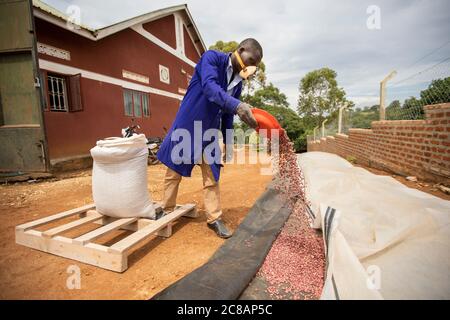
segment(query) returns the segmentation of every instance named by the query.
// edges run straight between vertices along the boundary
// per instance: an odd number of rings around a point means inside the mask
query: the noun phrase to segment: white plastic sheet
[[[145,136],[142,134],[127,138],[109,138],[104,140],[98,141],[96,146],[91,149],[91,154],[94,161],[92,179],[93,198],[98,212],[105,215],[119,218],[134,217],[155,218],[155,207],[148,192],[147,183],[147,166],[148,150]]]
[[[305,176],[307,197],[311,202],[311,209],[316,217],[313,223],[313,227],[322,229],[327,247],[327,276],[322,299],[450,299],[450,231],[449,226],[450,202],[415,189],[408,188],[390,176],[378,176],[364,169],[356,167],[334,154],[319,152],[309,152],[298,156],[298,163]],[[333,217],[330,222],[332,210]]]

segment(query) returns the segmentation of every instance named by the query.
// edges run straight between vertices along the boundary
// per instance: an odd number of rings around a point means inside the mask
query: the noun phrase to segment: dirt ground
[[[183,218],[175,225],[172,237],[165,239],[156,237],[146,241],[129,256],[129,269],[123,273],[117,273],[38,251],[14,243],[14,226],[56,213],[81,206],[92,202],[91,189],[91,170],[84,170],[59,176],[55,179],[31,183],[25,182],[0,186],[0,299],[147,299],[200,266],[208,260],[224,241],[216,236],[206,225],[206,219],[202,210],[203,204],[201,171],[197,167],[193,172],[192,178],[183,179],[180,188],[178,203],[196,203],[199,207],[200,217],[196,219]],[[273,177],[260,174],[260,166],[227,164],[224,169],[221,181],[222,204],[225,221],[234,231]],[[437,189],[434,184],[421,181],[411,182],[402,177],[376,169],[365,168],[378,175],[390,175],[407,186],[429,193],[446,200],[450,200],[450,196]],[[162,197],[165,168],[161,165],[148,167],[148,186],[154,200],[160,201]],[[66,283],[69,277],[68,268],[74,265],[79,266],[81,273],[81,289],[68,289]],[[109,238],[101,239],[99,243],[111,244],[129,234],[127,231],[118,231]]]
[[[206,220],[203,210],[203,201],[201,172],[198,167],[193,170],[193,176],[182,180],[178,199],[178,203],[197,203],[201,217],[195,219],[183,218],[174,226],[173,235],[167,239],[156,237],[146,241],[129,256],[129,269],[120,274],[14,244],[14,227],[23,223],[87,204],[92,203],[91,188],[91,170],[86,170],[59,177],[58,179],[34,183],[21,183],[0,186],[0,299],[147,299],[200,266],[208,260],[224,241],[216,236],[206,225]],[[260,174],[260,167],[256,165],[243,165],[227,164],[222,172],[221,185],[221,193],[224,222],[233,230],[238,226],[272,177]],[[163,193],[163,179],[165,171],[164,165],[148,166],[148,186],[154,200],[160,201]],[[81,273],[81,289],[68,289],[66,283],[69,277],[68,268],[73,265],[79,266]],[[98,243],[109,244],[127,235],[129,231],[117,231],[116,239],[106,239]]]

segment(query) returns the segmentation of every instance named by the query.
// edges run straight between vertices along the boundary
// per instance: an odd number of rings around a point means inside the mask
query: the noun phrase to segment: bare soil
[[[129,269],[123,273],[116,273],[14,244],[14,227],[23,223],[87,204],[92,202],[91,187],[91,170],[85,170],[61,174],[54,179],[35,182],[24,182],[0,186],[0,299],[147,299],[205,263],[224,242],[207,228],[203,209],[202,179],[200,169],[195,167],[192,177],[183,179],[180,187],[178,203],[197,203],[201,217],[194,219],[182,218],[174,227],[174,234],[168,239],[156,237],[144,242],[129,258]],[[273,177],[260,174],[260,165],[245,165],[227,164],[222,172],[221,183],[222,206],[224,213],[224,221],[234,231]],[[390,175],[405,185],[431,194],[446,200],[450,200],[450,196],[442,192],[432,183],[422,181],[412,182],[403,177],[376,169],[364,167],[377,175]],[[162,164],[148,167],[148,186],[154,200],[160,201],[162,197],[165,168]],[[68,268],[73,265],[79,266],[81,273],[81,289],[68,289],[66,283],[69,277]],[[123,232],[99,243],[110,244],[127,235]]]
[[[180,186],[178,203],[197,203],[201,217],[195,219],[181,218],[174,227],[172,236],[167,239],[156,237],[145,242],[129,256],[129,268],[121,274],[42,252],[15,244],[14,233],[15,226],[23,223],[87,204],[92,203],[91,186],[91,171],[87,170],[61,175],[56,179],[31,183],[26,182],[0,186],[0,299],[147,299],[205,263],[225,241],[219,238],[207,227],[203,207],[202,179],[200,169],[196,167],[191,178],[184,178]],[[223,218],[225,223],[234,231],[273,177],[261,174],[259,165],[245,165],[227,164],[222,172],[221,187]],[[162,199],[165,168],[162,164],[148,167],[148,186],[154,200],[158,201]],[[77,265],[81,271],[81,289],[68,289],[66,283],[70,275],[67,268],[72,265]],[[112,239],[106,239],[106,243],[111,243]]]

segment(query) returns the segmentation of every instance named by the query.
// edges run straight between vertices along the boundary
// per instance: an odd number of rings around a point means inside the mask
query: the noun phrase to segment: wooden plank
[[[155,220],[153,220],[145,218],[139,218],[138,220],[126,225],[122,226],[120,229],[134,232],[142,229],[150,224],[155,223]],[[156,232],[156,235],[161,236],[166,238],[171,236],[172,232],[171,226],[167,225],[166,228],[164,228]],[[109,224],[115,221],[117,221],[117,218],[109,217],[104,216],[101,220],[94,222],[94,223],[98,224],[105,225]]]
[[[47,230],[42,233],[42,236],[46,238],[50,238],[62,233],[73,229],[78,227],[92,222],[101,218],[102,218],[102,214],[94,213],[96,214],[91,214],[85,217],[71,222],[51,229]]]
[[[99,228],[83,235],[79,236],[78,238],[74,239],[74,243],[79,243],[77,244],[83,245],[96,239],[112,231],[116,230],[136,221],[139,218],[122,218],[124,219],[119,219],[114,221]]]
[[[116,253],[124,253],[131,249],[135,245],[151,236],[152,234],[161,229],[166,227],[168,224],[187,213],[189,211],[195,208],[195,204],[189,204],[181,206],[181,207],[166,215],[145,227],[139,230],[111,246],[108,251]]]
[[[92,209],[96,209],[94,204],[89,204],[87,205],[73,209],[53,215],[46,217],[33,221],[17,226],[16,225],[16,230],[20,230],[25,231],[48,223],[57,221],[62,219],[68,217],[85,212]]]
[[[194,208],[188,212],[187,213],[183,215],[183,217],[194,218],[198,218],[199,216],[198,212],[196,208]]]
[[[143,218],[128,218],[122,219],[106,217],[91,209],[95,208],[94,203],[85,206],[20,225],[16,227],[16,243],[35,249],[117,272],[124,272],[128,267],[128,252],[133,246],[146,239],[153,234],[157,234],[161,236],[170,236],[172,231],[172,223],[181,216],[195,216],[195,204],[190,204],[179,207],[171,213],[156,221]],[[88,242],[108,232],[119,228],[137,230],[136,232],[110,247]],[[108,223],[102,227],[81,236],[76,239],[72,239],[57,235],[88,223],[96,221],[103,224]],[[43,232],[29,229],[72,216],[78,214],[83,218]]]
[[[18,230],[16,233],[16,243],[35,249],[56,255],[96,266],[117,272],[123,272],[128,268],[127,259],[125,255],[113,253],[109,252],[107,247],[98,244],[90,243],[84,246],[81,246],[73,243],[71,239],[59,236],[49,239],[44,238],[40,236],[41,232],[33,230],[25,231]]]

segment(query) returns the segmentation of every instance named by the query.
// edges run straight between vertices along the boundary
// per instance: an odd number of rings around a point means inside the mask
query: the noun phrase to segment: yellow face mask
[[[245,79],[246,80],[256,72],[257,68],[256,66],[246,66],[243,62],[238,52],[236,51],[232,54],[234,54],[236,58],[242,69],[241,70],[239,74],[241,78]]]

